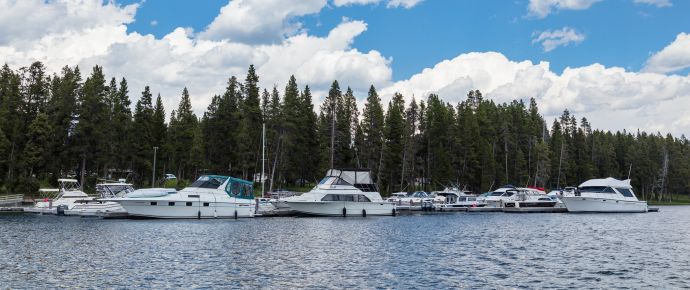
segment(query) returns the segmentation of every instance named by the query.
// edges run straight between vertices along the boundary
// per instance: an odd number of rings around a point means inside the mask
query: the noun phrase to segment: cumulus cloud
[[[377,4],[383,2],[387,2],[386,7],[390,8],[394,8],[401,7],[408,9],[414,7],[424,0],[334,0],[333,3],[336,6],[360,5]]]
[[[637,4],[644,4],[653,5],[659,7],[668,7],[672,6],[672,4],[670,0],[634,0],[634,3]]]
[[[602,0],[530,0],[528,6],[528,15],[538,18],[543,18],[547,16],[551,13],[555,11],[562,10],[582,10],[587,9],[593,4]]]
[[[607,67],[597,64],[574,68],[567,68],[559,75],[550,69],[548,62],[514,61],[497,52],[473,53],[460,54],[455,58],[443,61],[405,80],[397,82],[381,91],[386,102],[394,92],[400,92],[409,99],[414,95],[418,99],[432,93],[436,93],[446,101],[453,102],[464,100],[469,89],[480,89],[487,97],[499,102],[509,102],[514,99],[523,99],[536,98],[542,112],[549,119],[558,116],[565,108],[581,117],[587,117],[597,128],[634,131],[640,129],[653,131],[670,132],[679,135],[690,131],[690,119],[684,111],[690,101],[690,76],[668,76],[663,74],[630,72],[618,67]]]
[[[280,42],[286,36],[294,35],[302,27],[299,22],[289,23],[295,17],[317,13],[327,4],[327,0],[236,0],[230,2],[225,6],[221,8],[220,13],[199,36],[203,39],[218,40],[228,40],[236,42],[253,43],[273,43]]]
[[[665,47],[660,51],[653,54],[647,61],[643,70],[647,72],[666,73],[671,73],[690,67],[690,34],[686,33],[680,33],[672,43]]]
[[[576,31],[575,29],[568,27],[564,27],[557,30],[549,30],[539,33],[539,35],[532,40],[532,43],[540,43],[542,46],[544,51],[547,52],[551,51],[560,46],[566,46],[572,43],[577,44],[585,40],[585,35]]]
[[[256,43],[242,38],[238,40],[205,38],[197,35],[190,29],[178,28],[161,38],[137,33],[128,33],[126,24],[132,22],[137,6],[121,6],[96,0],[90,2],[68,1],[61,2],[27,1],[35,6],[21,9],[10,9],[19,4],[0,1],[0,13],[12,19],[28,19],[33,17],[32,11],[81,11],[88,8],[97,13],[103,9],[114,15],[86,21],[76,13],[77,20],[60,18],[69,18],[71,14],[50,16],[62,28],[45,32],[38,29],[8,33],[14,28],[2,25],[4,43],[0,44],[0,60],[16,68],[27,65],[34,61],[43,61],[51,72],[57,72],[65,65],[79,65],[84,76],[88,75],[94,65],[102,65],[107,76],[126,77],[129,83],[131,97],[135,102],[145,85],[151,85],[153,92],[161,92],[167,111],[176,107],[182,88],[187,86],[190,92],[194,109],[199,113],[204,111],[213,95],[223,93],[228,77],[235,75],[242,79],[250,64],[254,64],[260,77],[260,86],[270,88],[275,85],[282,89],[290,75],[296,75],[301,86],[309,84],[315,93],[327,90],[333,78],[340,80],[343,86],[347,85],[364,90],[371,83],[381,87],[389,85],[391,76],[390,60],[374,50],[360,51],[352,48],[353,40],[367,30],[366,22],[352,20],[344,20],[323,37],[312,36],[302,30],[281,38],[276,42]],[[314,11],[306,8],[301,8],[285,14],[290,15]],[[239,8],[255,11],[260,8],[243,6]],[[234,1],[230,4],[239,2],[247,6],[252,1]],[[225,10],[225,13],[237,15],[242,13]],[[274,27],[257,24],[252,27]],[[5,22],[7,17],[0,17]]]

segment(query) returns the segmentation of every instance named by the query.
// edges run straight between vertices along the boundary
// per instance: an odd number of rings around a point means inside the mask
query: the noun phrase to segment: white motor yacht
[[[297,213],[302,215],[323,216],[356,216],[379,215],[395,215],[395,204],[383,200],[374,183],[368,170],[356,169],[331,169],[326,173],[326,177],[321,180],[312,190],[301,195],[287,198],[283,200]]]
[[[543,190],[535,188],[516,188],[514,189],[509,189],[508,192],[513,192],[508,200],[504,201],[504,208],[549,208],[558,207],[560,202],[557,197],[547,195]]]
[[[167,189],[156,189],[138,190],[121,197],[104,199],[104,200],[117,202],[133,217],[164,218],[225,218],[254,217],[255,211],[255,201],[253,195],[253,182],[226,176],[214,175],[205,175],[200,177],[188,187],[178,191]]]
[[[96,216],[100,217],[117,215],[124,216],[128,213],[119,203],[110,201],[104,201],[100,199],[122,197],[134,191],[132,184],[121,182],[114,182],[112,183],[101,183],[96,185],[96,190],[99,195],[99,199],[78,200],[72,208],[65,210],[65,215],[90,216]]]
[[[610,177],[605,179],[591,179],[581,184],[572,196],[564,196],[561,198],[569,212],[603,212],[607,213],[624,212],[648,212],[648,207],[647,202],[638,200],[634,193],[630,184],[630,179],[624,180],[618,180]]]
[[[436,205],[436,209],[441,211],[445,211],[464,210],[471,207],[485,207],[486,203],[484,200],[479,198],[475,195],[469,194],[466,192],[452,188],[447,188],[442,191],[435,192],[437,196],[441,196],[445,198],[444,202]]]
[[[42,195],[56,195],[53,197],[46,197],[41,201],[36,202],[34,206],[24,209],[24,211],[29,212],[45,214],[65,214],[65,211],[72,209],[73,207],[81,202],[92,201],[95,197],[90,197],[80,189],[81,187],[79,183],[76,179],[58,179],[59,189],[41,189],[40,191]]]

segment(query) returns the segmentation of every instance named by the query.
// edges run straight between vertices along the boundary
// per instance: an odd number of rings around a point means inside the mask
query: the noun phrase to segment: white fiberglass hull
[[[127,212],[121,205],[115,202],[103,202],[101,203],[93,203],[75,204],[71,209],[65,210],[65,215],[86,216],[103,216],[107,214],[126,214]]]
[[[301,215],[324,216],[358,216],[371,215],[390,216],[394,215],[395,210],[395,206],[393,203],[385,202],[361,202],[339,201],[287,201],[287,203],[294,212]]]
[[[648,211],[647,201],[632,201],[609,199],[586,197],[578,197],[570,196],[568,197],[562,197],[561,200],[565,205],[569,212],[577,212],[584,213],[589,212],[612,213],[639,213]]]
[[[171,201],[156,199],[158,200],[119,200],[120,205],[126,210],[129,216],[152,218],[233,218],[243,218],[254,217],[254,205],[250,203],[218,202],[180,201],[176,201],[174,206],[169,205]],[[152,201],[157,204],[152,205]]]

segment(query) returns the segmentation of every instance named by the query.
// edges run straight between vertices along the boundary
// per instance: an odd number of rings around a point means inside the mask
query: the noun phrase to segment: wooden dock
[[[508,213],[559,213],[568,212],[567,208],[563,207],[509,207],[505,207],[507,208],[503,208],[503,212]]]

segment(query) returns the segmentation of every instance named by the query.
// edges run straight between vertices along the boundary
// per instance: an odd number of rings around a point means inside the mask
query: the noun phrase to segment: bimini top
[[[359,184],[374,184],[373,180],[372,180],[370,171],[367,169],[331,169],[327,171],[326,176],[331,176],[340,178],[346,182],[352,185]]]
[[[620,180],[610,177],[603,179],[591,179],[583,183],[578,187],[610,187],[630,189],[633,187],[630,184],[630,179]]]

